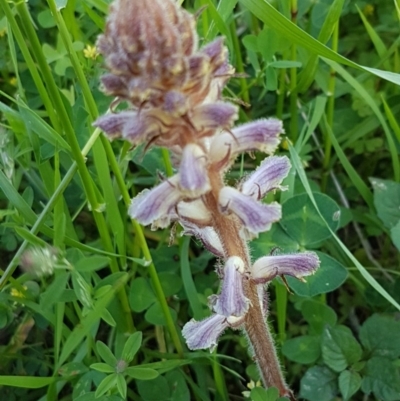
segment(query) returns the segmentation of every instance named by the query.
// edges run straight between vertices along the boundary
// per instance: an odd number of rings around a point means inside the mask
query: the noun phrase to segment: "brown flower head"
[[[116,0],[111,6],[105,34],[100,36],[97,45],[100,52],[104,55],[106,66],[110,72],[102,77],[103,88],[106,93],[117,97],[119,101],[128,101],[132,107],[131,111],[103,116],[94,123],[112,137],[123,137],[135,144],[143,142],[164,146],[178,145],[182,149],[186,144],[196,142],[203,137],[213,135],[217,129],[229,129],[238,115],[236,107],[219,101],[222,87],[233,71],[227,60],[227,51],[220,37],[199,50],[194,17],[171,0]]]

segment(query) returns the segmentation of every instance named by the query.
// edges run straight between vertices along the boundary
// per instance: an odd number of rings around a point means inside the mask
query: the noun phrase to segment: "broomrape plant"
[[[244,152],[260,151],[270,155],[277,149],[283,129],[281,121],[272,118],[259,120],[233,127],[238,115],[238,107],[225,101],[222,96],[223,88],[234,73],[223,38],[218,38],[200,49],[195,28],[195,18],[170,0],[116,0],[111,6],[105,33],[99,37],[97,47],[104,57],[108,73],[101,78],[104,93],[115,97],[113,107],[124,101],[128,106],[126,110],[101,116],[94,125],[102,129],[111,139],[122,138],[134,145],[145,144],[145,149],[154,146],[166,147],[181,161],[176,173],[151,190],[145,189],[133,199],[128,214],[143,225],[151,225],[152,229],[165,228],[172,222],[178,222],[183,228],[183,233],[197,237],[206,248],[221,260],[223,267],[218,272],[221,282],[219,294],[210,297],[211,316],[201,321],[190,320],[183,328],[182,333],[190,349],[215,349],[219,337],[227,328],[240,329],[246,333],[265,386],[276,386],[281,396],[295,400],[283,377],[266,321],[268,310],[267,284],[277,276],[289,275],[300,279],[315,272],[319,265],[319,259],[313,251],[287,255],[269,255],[252,262],[249,251],[248,242],[281,218],[281,206],[275,202],[268,204],[261,202],[266,194],[272,191],[286,189],[280,185],[291,169],[289,159],[284,156],[268,156],[256,170],[233,187],[225,185],[225,174],[232,166],[237,156]]]

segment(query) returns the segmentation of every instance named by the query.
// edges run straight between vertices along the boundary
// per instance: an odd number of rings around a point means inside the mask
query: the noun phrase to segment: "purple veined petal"
[[[208,129],[225,129],[229,128],[237,118],[238,114],[238,110],[237,106],[229,103],[223,102],[216,102],[214,103],[209,103],[201,105],[195,108],[191,117],[191,121],[194,126],[199,130]]]
[[[255,262],[251,268],[251,279],[258,283],[265,283],[270,281],[279,275],[288,275],[300,279],[303,277],[313,274],[318,268],[320,264],[320,261],[316,253],[312,252],[302,252],[304,253],[270,256],[266,256],[259,259]]]
[[[226,317],[216,314],[214,314],[209,317],[201,321],[196,321],[193,319],[183,326],[182,334],[185,339],[189,349],[193,350],[210,348],[211,352],[217,345],[217,341],[220,336],[229,325]]]
[[[244,261],[239,257],[233,256],[226,261],[224,269],[224,275],[221,292],[216,301],[213,308],[216,313],[227,317],[232,316],[240,317],[245,315],[249,306],[249,301],[244,295],[242,282],[245,271]]]
[[[177,204],[182,197],[182,193],[178,190],[177,185],[179,179],[179,175],[175,175],[154,188],[150,190],[146,189],[133,198],[130,206],[128,212],[131,218],[136,219],[140,224],[147,225],[152,223],[157,220],[167,218],[174,210]]]
[[[125,126],[131,122],[137,121],[137,112],[129,111],[124,112],[107,114],[100,117],[93,123],[93,126],[100,128],[104,132],[111,138],[116,138],[121,136]]]
[[[266,158],[254,172],[247,177],[240,187],[241,192],[258,200],[262,199],[266,193],[274,189],[282,189],[280,185],[283,179],[286,178],[290,170],[291,166],[289,159],[285,156],[272,156]]]
[[[276,149],[280,142],[280,134],[283,133],[283,128],[282,121],[272,118],[268,119],[262,119],[248,123],[242,125],[234,128],[231,133],[224,132],[214,138],[211,148],[210,158],[214,162],[224,159],[229,151],[233,157],[240,153],[245,152],[258,150],[271,155]]]
[[[196,144],[188,144],[183,150],[182,160],[180,167],[180,180],[179,185],[181,190],[189,197],[193,198],[198,197],[208,192],[211,188],[208,177],[207,166],[207,159],[205,154],[201,147]]]
[[[228,211],[233,212],[242,222],[247,230],[251,233],[257,233],[269,230],[272,224],[281,218],[281,207],[278,203],[274,203],[266,205],[261,203],[231,187],[225,187],[221,189],[219,196],[219,203],[220,207],[223,212]]]
[[[196,225],[189,221],[182,221],[181,219],[180,224],[183,226],[184,230],[183,234],[195,236],[198,240],[200,240],[205,248],[216,256],[224,259],[225,253],[224,248],[222,243],[217,233],[214,228],[210,226],[200,227]]]

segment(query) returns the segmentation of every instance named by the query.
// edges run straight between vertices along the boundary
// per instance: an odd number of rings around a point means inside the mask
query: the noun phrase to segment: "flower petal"
[[[184,147],[180,169],[180,183],[179,181],[180,189],[189,197],[194,198],[204,194],[210,190],[211,188],[208,178],[207,169],[207,160],[204,151],[196,144],[190,144]]]
[[[182,197],[182,193],[178,190],[176,185],[179,179],[179,175],[175,175],[154,188],[150,190],[146,189],[133,198],[130,206],[128,212],[129,215],[143,225],[147,225],[152,223],[157,220],[161,219],[162,220],[169,217],[170,213],[175,209],[176,205]]]
[[[245,315],[249,306],[249,300],[244,296],[242,281],[245,270],[244,263],[242,259],[236,256],[234,256],[229,258],[226,262],[224,270],[224,275],[221,292],[217,299],[213,308],[216,313],[228,317],[233,315],[239,317]]]
[[[269,154],[273,153],[276,149],[280,142],[279,136],[283,131],[282,121],[272,118],[270,119],[263,119],[248,123],[242,125],[234,128],[231,133],[225,132],[215,137],[211,145],[211,151],[210,156],[212,161],[215,162],[219,161],[225,158],[229,151],[234,158],[237,154],[244,152],[259,150]]]
[[[279,275],[287,275],[299,278],[313,274],[318,268],[320,264],[320,261],[316,253],[312,252],[306,252],[302,253],[285,255],[266,256],[259,259],[254,263],[251,269],[251,279],[258,283],[265,283],[273,279]]]
[[[241,185],[240,189],[243,194],[250,196],[258,200],[262,199],[266,193],[274,189],[281,188],[280,184],[282,181],[289,173],[291,166],[289,159],[285,156],[281,157],[277,156],[272,156],[266,158],[254,172],[246,178],[246,179]]]
[[[237,118],[237,107],[232,104],[224,102],[218,102],[212,103],[204,104],[195,108],[191,119],[192,124],[199,130],[214,129],[228,129],[233,123]]]
[[[111,138],[116,138],[121,136],[124,129],[125,125],[131,121],[137,121],[137,112],[127,111],[126,112],[114,113],[107,114],[100,117],[93,123],[93,126],[100,128],[103,131]]]
[[[216,256],[222,258],[225,256],[224,248],[220,239],[217,233],[214,228],[210,226],[200,227],[196,225],[189,221],[182,221],[181,219],[180,223],[184,229],[184,234],[189,235],[193,235],[199,240],[200,240],[205,248]]]
[[[214,314],[209,317],[201,321],[192,320],[185,324],[182,331],[182,334],[186,341],[188,348],[192,350],[210,348],[210,352],[216,347],[218,339],[223,332],[228,326],[227,317],[216,314]]]
[[[230,211],[237,215],[238,217],[243,223],[248,231],[255,234],[261,232],[269,230],[272,224],[281,218],[281,205],[274,203],[267,205],[261,203],[231,187],[225,187],[221,189],[219,196],[219,204],[222,211]]]

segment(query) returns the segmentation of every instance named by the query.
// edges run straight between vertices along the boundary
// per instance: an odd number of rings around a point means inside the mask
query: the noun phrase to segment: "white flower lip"
[[[259,259],[255,262],[251,268],[251,279],[258,283],[265,283],[270,281],[277,276],[286,275],[292,276],[299,279],[312,274],[318,269],[320,262],[318,255],[314,252],[302,252],[304,253],[290,254],[286,255],[266,256]]]

